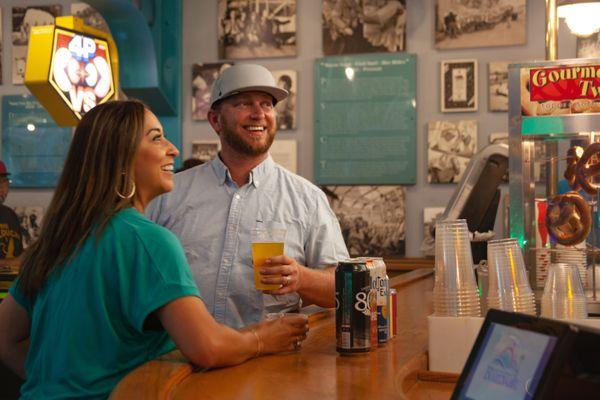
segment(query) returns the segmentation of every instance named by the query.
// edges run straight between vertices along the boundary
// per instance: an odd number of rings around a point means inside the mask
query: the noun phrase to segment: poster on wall
[[[523,116],[543,116],[588,113],[600,113],[600,100],[598,99],[600,91],[600,75],[597,74],[600,64],[577,64],[559,65],[547,67],[521,68],[520,75],[521,107]]]
[[[11,174],[12,186],[20,188],[35,187],[54,187],[59,178],[71,139],[71,128],[58,128],[48,113],[34,97],[29,95],[2,96],[2,158]]]
[[[490,62],[489,65],[488,77],[489,87],[489,94],[488,105],[490,111],[508,111],[508,66],[509,62]]]
[[[12,84],[23,84],[25,72],[27,52],[27,47],[29,39],[30,27],[48,25],[53,25],[55,17],[62,14],[62,5],[45,5],[43,6],[17,7],[12,7],[12,32],[11,36],[12,42]]]
[[[459,182],[471,158],[475,153],[477,149],[477,124],[475,120],[466,120],[462,121],[433,121],[428,124],[428,183],[455,183]]]
[[[72,15],[79,18],[83,20],[85,25],[91,26],[104,32],[110,33],[110,30],[106,21],[98,11],[89,5],[85,3],[72,3],[70,10]]]
[[[44,213],[44,208],[40,206],[25,207],[19,206],[13,208],[18,218],[21,228],[23,247],[24,249],[37,240],[40,234]]]
[[[423,210],[423,240],[420,247],[421,253],[425,256],[435,256],[435,239],[434,235],[435,225],[436,221],[441,218],[445,210],[445,207],[424,207]]]
[[[220,141],[216,140],[198,140],[192,142],[192,146],[191,157],[199,160],[203,162],[208,162],[216,157],[221,148]]]
[[[440,49],[448,49],[498,46],[517,45],[526,44],[526,0],[492,0],[488,1],[474,0],[436,0],[435,31],[435,48]]]
[[[576,54],[576,58],[600,58],[600,32],[597,32],[588,37],[583,38],[581,37],[577,37]]]
[[[469,112],[476,111],[478,102],[477,71],[477,60],[448,60],[441,62],[441,81],[440,85],[441,89],[441,112]]]
[[[266,58],[277,57],[287,57],[296,55],[296,0],[262,0],[244,1],[218,0],[218,36],[219,58],[224,59]]]
[[[281,101],[276,104],[277,118],[277,130],[292,130],[296,129],[296,110],[297,76],[297,72],[294,70],[279,70],[271,72],[273,75],[278,87],[287,90],[289,94],[287,98]]]
[[[207,114],[210,108],[210,98],[213,84],[223,71],[234,64],[225,62],[223,63],[215,63],[193,64],[192,67],[192,119],[195,121],[200,121],[207,120]]]
[[[327,196],[331,206],[339,221],[345,242],[351,257],[364,256],[401,256],[405,254],[405,189],[401,186],[323,186],[323,190]]]
[[[374,0],[354,1],[322,0],[322,22],[323,54],[328,55],[335,55],[380,52],[392,52],[405,51],[406,31],[406,0]]]
[[[416,55],[403,53],[332,57],[315,60],[315,181],[321,184],[416,184]]]
[[[280,165],[289,170],[290,172],[297,173],[297,141],[292,139],[275,139],[273,143],[269,150],[269,153],[272,157],[275,162]]]

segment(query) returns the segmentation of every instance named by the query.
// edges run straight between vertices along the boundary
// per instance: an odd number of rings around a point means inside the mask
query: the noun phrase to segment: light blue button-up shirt
[[[149,218],[173,231],[181,241],[193,275],[208,309],[217,321],[236,328],[257,322],[268,312],[295,310],[299,307],[299,297],[296,293],[283,296],[266,295],[254,287],[251,248],[251,230],[259,226],[287,228],[284,253],[295,259],[299,264],[314,268],[324,268],[348,257],[338,221],[322,191],[307,180],[288,171],[274,162],[270,156],[251,171],[248,183],[240,187],[233,181],[227,168],[218,156],[210,162],[175,175],[175,187],[173,191],[157,198],[149,206],[146,212]]]

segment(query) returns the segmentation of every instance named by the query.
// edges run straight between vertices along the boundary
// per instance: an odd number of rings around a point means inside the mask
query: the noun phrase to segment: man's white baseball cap
[[[237,64],[224,70],[219,77],[213,84],[210,103],[212,108],[215,103],[226,98],[243,92],[254,91],[264,92],[271,95],[274,99],[274,103],[285,99],[289,94],[287,90],[282,89],[277,86],[271,72],[263,66],[255,64]]]

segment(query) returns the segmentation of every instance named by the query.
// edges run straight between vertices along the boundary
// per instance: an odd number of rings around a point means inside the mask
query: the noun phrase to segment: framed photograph
[[[490,62],[488,71],[489,93],[488,106],[490,111],[508,111],[508,66],[509,62]]]
[[[600,58],[600,31],[586,38],[577,37],[576,54],[576,58]]]
[[[19,219],[23,241],[23,248],[27,248],[32,243],[39,237],[44,214],[44,208],[40,206],[27,207],[17,206],[14,211]]]
[[[12,30],[11,37],[13,46],[12,49],[12,84],[23,84],[26,64],[27,50],[30,28],[33,26],[50,25],[54,24],[54,18],[62,13],[62,5],[46,5],[42,6],[22,7],[12,7]]]
[[[477,94],[477,60],[447,60],[441,62],[441,112],[471,112],[477,110],[478,97]]]
[[[323,54],[328,55],[335,55],[380,52],[396,52],[405,50],[406,10],[406,0],[354,1],[322,0],[322,22]]]
[[[221,63],[192,64],[192,120],[197,121],[203,121],[207,120],[207,113],[210,108],[210,98],[213,84],[223,71],[227,68],[233,65],[233,63],[225,62]]]
[[[433,121],[428,124],[428,183],[455,183],[459,182],[471,158],[477,150],[477,124],[475,120],[466,120],[462,121]]]
[[[402,256],[405,252],[405,189],[401,186],[323,186],[322,189],[328,197],[330,204],[340,223],[344,239],[351,257],[364,256]]]
[[[218,36],[219,58],[224,59],[266,58],[279,57],[288,57],[296,55],[296,0],[264,0],[242,1],[218,0]]]
[[[294,70],[280,70],[276,71],[271,71],[278,86],[288,91],[290,96],[276,104],[277,118],[277,127],[278,131],[283,130],[296,130],[296,112],[297,72]]]
[[[508,145],[509,141],[508,133],[506,132],[497,132],[493,133],[489,133],[489,142],[490,144],[503,143]]]
[[[216,157],[221,148],[220,141],[216,140],[198,140],[198,141],[192,141],[191,158],[195,158],[205,162],[209,161]]]
[[[86,3],[72,3],[70,9],[71,15],[83,19],[85,24],[105,32],[110,33],[110,30],[105,20],[99,12],[95,9]]]
[[[440,49],[447,49],[516,45],[526,44],[526,0],[493,0],[487,1],[465,0],[437,0],[435,8],[436,12],[435,19],[435,48]]]
[[[421,246],[421,251],[424,256],[435,256],[435,240],[434,233],[435,223],[443,214],[445,210],[445,207],[425,207],[423,210],[423,240]]]

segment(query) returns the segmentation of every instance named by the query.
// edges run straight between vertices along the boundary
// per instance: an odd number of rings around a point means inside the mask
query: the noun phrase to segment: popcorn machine
[[[509,172],[510,236],[518,239],[523,247],[532,287],[542,290],[550,262],[563,262],[577,264],[588,299],[589,314],[600,314],[600,301],[597,290],[595,265],[600,262],[600,233],[598,221],[598,203],[600,183],[600,59],[573,59],[509,65]]]

